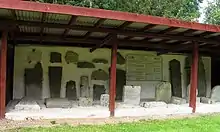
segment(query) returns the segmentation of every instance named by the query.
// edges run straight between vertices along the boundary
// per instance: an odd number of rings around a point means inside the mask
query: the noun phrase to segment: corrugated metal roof
[[[134,47],[137,46],[139,47],[148,45],[145,43],[152,43],[152,47],[157,44],[162,44],[161,47],[172,44],[180,44],[188,43],[191,41],[196,41],[212,45],[216,45],[219,41],[220,31],[220,27],[216,26],[199,24],[197,23],[192,23],[170,19],[148,16],[127,13],[117,12],[102,10],[83,8],[73,7],[69,6],[42,4],[26,2],[19,2],[15,5],[9,5],[5,2],[7,9],[3,9],[2,3],[0,3],[0,22],[2,22],[2,28],[9,26],[12,28],[18,25],[20,32],[20,36],[25,35],[35,35],[35,40],[40,34],[44,34],[47,36],[52,36],[56,35],[55,38],[70,37],[76,37],[83,38],[82,43],[86,41],[91,41],[91,43],[97,44],[97,39],[101,42],[106,39],[108,39],[108,36],[112,34],[117,34],[117,38],[121,41],[126,42],[130,46]],[[32,7],[28,6],[25,9],[24,5],[36,5],[36,7]],[[45,7],[41,6],[45,5]]]

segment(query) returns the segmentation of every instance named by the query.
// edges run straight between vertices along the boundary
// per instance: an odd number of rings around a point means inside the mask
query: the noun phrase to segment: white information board
[[[128,54],[126,58],[126,80],[131,81],[142,81],[146,80],[151,81],[155,81],[162,80],[162,58],[159,56],[141,55]]]

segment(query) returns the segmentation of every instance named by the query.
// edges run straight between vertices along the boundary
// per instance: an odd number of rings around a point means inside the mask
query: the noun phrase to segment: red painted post
[[[198,50],[198,45],[199,44],[195,43],[193,45],[193,58],[191,68],[191,79],[190,83],[191,81],[190,92],[190,102],[189,106],[193,108],[192,112],[195,113],[196,109],[196,92],[198,85],[198,53],[199,55]]]
[[[113,41],[113,43],[111,51],[111,61],[110,76],[110,82],[109,86],[110,90],[109,91],[110,95],[109,106],[110,113],[110,117],[114,117],[115,113],[115,104],[116,88],[116,72],[117,56],[117,45],[116,36],[114,36],[112,43]]]
[[[7,32],[3,32],[2,35],[1,41],[0,54],[0,119],[5,117],[5,106],[6,90],[6,66],[7,62],[6,58],[7,54]]]

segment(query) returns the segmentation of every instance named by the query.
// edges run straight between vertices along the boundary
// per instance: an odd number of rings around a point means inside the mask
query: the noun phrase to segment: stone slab
[[[216,103],[214,102],[216,101],[210,98],[202,97],[201,98],[201,103],[212,104]]]
[[[140,97],[141,87],[139,86],[124,86],[123,103],[124,102],[126,104],[139,105],[140,103]]]
[[[139,105],[146,108],[152,108],[159,107],[163,107],[167,108],[168,106],[165,102],[157,101],[153,101],[149,102],[143,102]]]
[[[48,108],[70,108],[71,106],[71,102],[66,98],[49,98],[45,100],[46,106]]]
[[[92,98],[80,97],[79,100],[79,106],[87,107],[88,106],[92,106],[93,104],[93,99]]]
[[[22,100],[17,103],[19,104],[16,104],[14,108],[16,109],[14,110],[40,110],[41,108],[37,102],[38,101],[28,98],[22,98],[24,99],[20,99]]]
[[[211,99],[217,101],[215,102],[220,102],[220,86],[216,86],[212,89],[211,94]]]
[[[179,105],[184,104],[188,103],[187,102],[187,100],[185,99],[173,96],[172,95],[171,102],[171,103]]]
[[[159,83],[157,86],[156,84],[155,99],[157,101],[162,101],[168,103],[171,101],[172,92],[171,89],[171,84],[168,82],[163,82]]]
[[[101,106],[108,107],[109,105],[109,94],[102,94],[100,98],[100,102]]]

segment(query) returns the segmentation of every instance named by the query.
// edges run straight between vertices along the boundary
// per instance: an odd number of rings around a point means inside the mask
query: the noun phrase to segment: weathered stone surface
[[[77,98],[76,88],[76,84],[75,81],[70,80],[70,82],[69,80],[66,84],[66,97],[70,100],[76,100]]]
[[[19,103],[15,105],[15,110],[40,110],[41,108],[37,102],[37,101],[31,98],[24,97],[24,98],[20,100],[22,101],[17,102]]]
[[[187,100],[185,99],[173,96],[172,95],[171,102],[171,103],[179,105],[184,104],[188,103],[187,102]]]
[[[202,97],[201,98],[201,103],[212,104],[216,103],[214,102],[216,101],[210,98]]]
[[[62,61],[61,57],[62,59],[61,54],[62,53],[55,52],[51,52],[50,55],[50,62],[53,63],[61,63]]]
[[[157,86],[156,84],[155,96],[155,100],[158,101],[163,101],[167,103],[169,103],[171,100],[172,93],[171,92],[171,84],[168,82],[163,82],[159,83]]]
[[[39,62],[41,61],[42,53],[40,50],[32,49],[32,51],[28,53],[27,60],[29,63],[36,62],[34,63]]]
[[[140,104],[140,97],[141,87],[139,86],[124,86],[124,90],[123,101],[125,104],[129,104],[138,105]]]
[[[46,107],[49,108],[70,108],[71,106],[71,102],[66,98],[49,98],[45,100]]]
[[[32,98],[33,99],[41,99],[42,95],[42,86],[43,74],[43,70],[42,66],[40,62],[37,62],[34,68],[27,68],[26,67],[24,76],[25,80],[25,96],[28,97]]]
[[[95,68],[95,65],[92,63],[84,61],[85,62],[78,62],[77,65],[78,68]]]
[[[72,51],[67,51],[65,56],[65,60],[67,64],[72,63],[77,63],[78,61],[79,55],[76,53]]]
[[[92,62],[95,63],[108,64],[108,60],[99,58],[95,58],[97,59],[93,59]]]
[[[98,70],[93,71],[91,77],[92,80],[108,80],[109,76],[108,73],[107,73],[103,70],[102,69],[98,69]]]
[[[191,87],[190,83],[187,87],[187,93],[188,95],[186,96],[190,97],[190,87]],[[196,89],[196,96],[198,96],[198,89]]]
[[[81,76],[80,79],[80,97],[90,97],[90,92],[89,83],[88,76]]]
[[[211,94],[211,99],[217,101],[215,102],[220,102],[220,86],[216,86],[212,89]]]
[[[93,84],[93,100],[100,100],[101,95],[102,95],[103,93],[104,95],[106,90],[104,85],[99,85],[95,84],[94,86]]]
[[[143,102],[139,105],[146,108],[162,107],[167,107],[167,104],[164,102],[153,101],[151,102]]]
[[[101,106],[108,107],[109,105],[109,94],[102,94],[100,98],[100,102]]]
[[[79,106],[87,107],[88,106],[92,106],[93,104],[93,99],[92,98],[80,97],[79,100]]]

